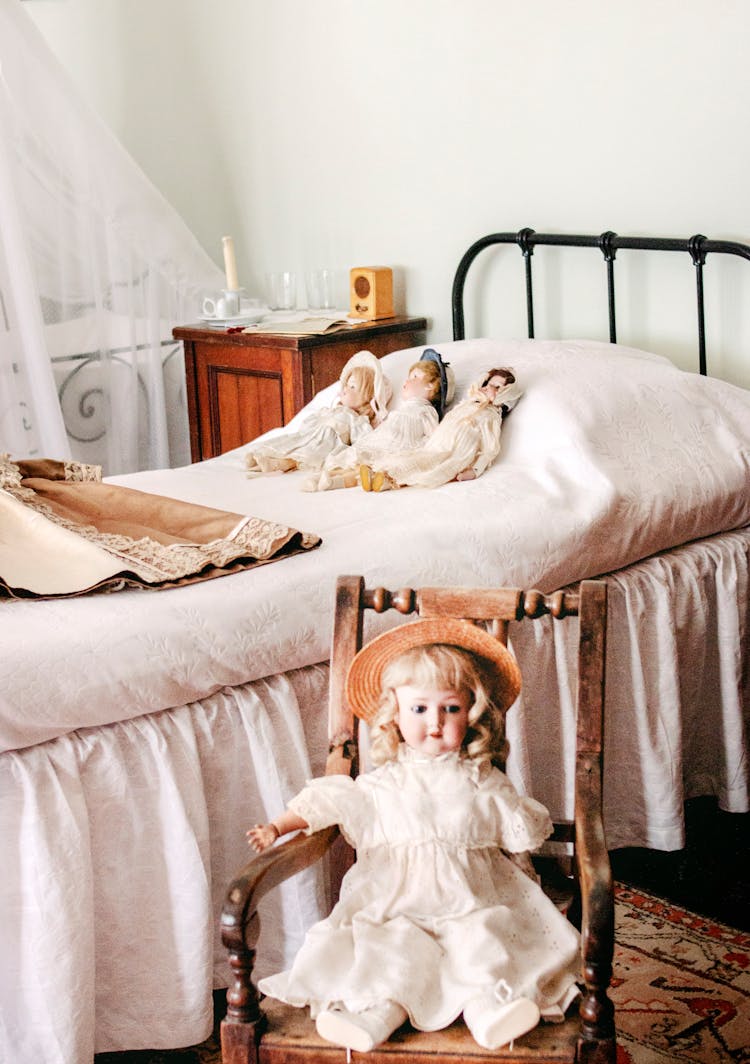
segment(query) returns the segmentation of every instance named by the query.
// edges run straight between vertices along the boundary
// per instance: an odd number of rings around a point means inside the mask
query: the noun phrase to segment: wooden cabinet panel
[[[206,426],[220,453],[234,448],[259,434],[284,423],[282,380],[279,374],[265,374],[250,370],[210,366],[207,373],[208,397],[207,409],[210,419],[210,425]]]
[[[248,442],[272,428],[285,424],[319,391],[336,381],[349,358],[364,348],[379,357],[399,349],[422,345],[425,341],[426,322],[424,318],[393,318],[336,332],[303,337],[250,333],[231,334],[192,326],[181,326],[173,330],[174,337],[183,341],[192,457],[194,461],[210,458]]]

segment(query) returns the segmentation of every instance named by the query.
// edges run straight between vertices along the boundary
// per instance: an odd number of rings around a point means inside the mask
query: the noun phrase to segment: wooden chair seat
[[[387,1042],[367,1054],[351,1054],[358,1059],[375,1064],[400,1064],[406,1059],[424,1064],[481,1064],[490,1056],[493,1061],[532,1061],[536,1064],[558,1064],[575,1060],[576,1046],[580,1031],[577,1007],[573,1006],[569,1015],[562,1024],[543,1023],[517,1041],[512,1050],[508,1047],[490,1053],[475,1042],[462,1020],[458,1020],[449,1027],[436,1032],[416,1032],[408,1023],[393,1033]],[[344,1050],[320,1038],[307,1009],[298,1009],[270,999],[263,999],[262,1007],[268,1022],[260,1040],[258,1060],[263,1064],[295,1063],[304,1064],[341,1064]]]
[[[602,824],[602,751],[606,629],[606,585],[598,581],[584,581],[577,592],[566,590],[549,595],[516,589],[366,589],[361,577],[339,577],[331,657],[328,773],[358,774],[357,725],[345,699],[345,682],[349,664],[362,645],[364,612],[394,609],[405,615],[457,617],[484,624],[501,642],[507,642],[509,625],[548,615],[555,621],[578,618],[578,665],[575,786],[575,823],[556,823],[551,848],[538,867],[553,870],[551,894],[556,902],[567,892],[574,896],[567,913],[581,929],[581,996],[561,1024],[543,1022],[509,1047],[489,1052],[476,1044],[461,1018],[446,1029],[432,1033],[415,1031],[407,1023],[371,1053],[351,1055],[374,1064],[458,1064],[465,1061],[533,1061],[537,1064],[616,1064],[614,1012],[608,994],[614,946],[614,906],[612,878]],[[341,1060],[346,1051],[321,1039],[306,1009],[296,1009],[271,999],[260,999],[251,975],[259,932],[258,903],[269,890],[321,858],[336,842],[339,856],[343,842],[333,826],[308,836],[301,834],[254,857],[230,886],[222,915],[222,934],[235,980],[227,993],[227,1014],[221,1026],[223,1064],[321,1064]],[[560,858],[560,844],[568,849]]]

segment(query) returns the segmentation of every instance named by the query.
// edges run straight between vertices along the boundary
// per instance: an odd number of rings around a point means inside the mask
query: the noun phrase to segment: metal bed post
[[[703,277],[703,267],[706,257],[703,249],[706,239],[702,234],[696,234],[688,240],[688,249],[696,270],[697,305],[698,319],[699,347],[699,372],[705,376],[707,371],[706,362],[705,324]]]
[[[529,339],[534,338],[533,291],[531,260],[533,253],[533,245],[531,241],[534,236],[534,229],[524,228],[519,231],[516,239],[524,258],[525,266],[527,310],[528,334]]]
[[[606,231],[600,235],[598,242],[606,263],[607,273],[608,306],[609,320],[609,334],[611,343],[616,343],[616,325],[615,302],[614,273],[614,262],[616,254],[614,243],[617,234],[612,231]]]

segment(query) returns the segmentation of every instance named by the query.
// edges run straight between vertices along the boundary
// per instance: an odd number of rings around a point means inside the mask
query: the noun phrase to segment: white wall
[[[260,295],[264,270],[387,263],[394,266],[401,308],[430,317],[432,341],[450,338],[450,289],[456,264],[466,246],[486,232],[531,226],[540,231],[602,232],[750,239],[748,208],[750,81],[747,76],[750,6],[743,0],[532,0],[30,0],[24,5],[87,96],[220,264],[222,233],[235,237],[241,284]],[[648,345],[659,313],[667,313],[652,342],[690,334],[695,318],[693,268],[687,255],[644,268],[665,287],[644,302],[641,256],[618,255],[620,341]],[[598,253],[567,252],[565,273],[584,283],[577,294],[561,274],[561,253],[539,250],[533,259],[540,286],[536,334],[606,336],[606,306],[591,299],[604,291],[604,268]],[[710,369],[750,387],[750,263],[708,259]],[[520,254],[511,249],[482,263],[477,276],[496,293],[491,313],[475,314],[472,284],[468,331],[509,335],[524,328],[522,309],[499,312],[503,293],[517,303],[523,293]],[[693,343],[666,345],[686,365],[692,357]],[[728,298],[713,294],[719,280],[728,287]]]

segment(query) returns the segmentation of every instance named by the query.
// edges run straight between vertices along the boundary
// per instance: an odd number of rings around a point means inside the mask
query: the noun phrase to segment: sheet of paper
[[[247,327],[244,332],[292,335],[301,335],[318,334],[342,328],[350,328],[367,323],[359,319],[352,318],[345,314],[337,314],[326,316],[312,316],[305,313],[301,316],[296,315],[292,317],[281,319],[265,319],[258,323]]]

